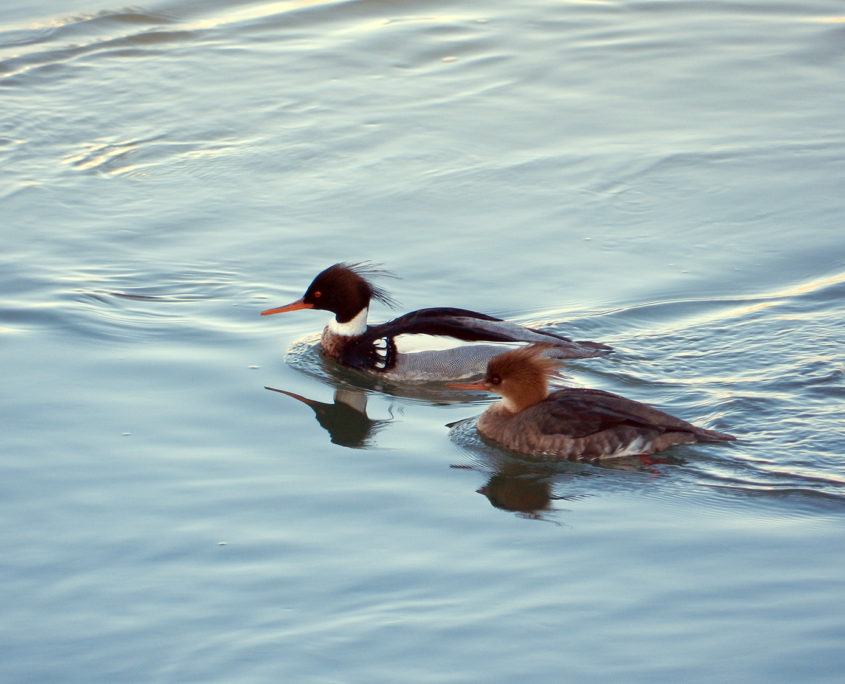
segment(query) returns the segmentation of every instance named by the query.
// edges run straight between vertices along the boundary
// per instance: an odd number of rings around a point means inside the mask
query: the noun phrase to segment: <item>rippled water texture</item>
[[[845,231],[845,77],[845,15],[839,2],[548,2],[465,4],[429,2],[164,2],[136,5],[38,0],[0,9],[0,499],[4,619],[0,625],[0,680],[12,682],[219,681],[395,682],[444,681],[839,682],[845,665],[845,543]],[[615,347],[614,355],[567,365],[569,383],[609,389],[739,438],[732,444],[673,448],[652,464],[536,464],[479,439],[473,422],[491,400],[432,385],[399,387],[337,367],[320,356],[315,343],[327,316],[314,310],[260,318],[260,310],[297,299],[320,269],[340,260],[378,262],[401,277],[379,281],[406,309],[458,305]],[[395,314],[379,304],[374,321]]]

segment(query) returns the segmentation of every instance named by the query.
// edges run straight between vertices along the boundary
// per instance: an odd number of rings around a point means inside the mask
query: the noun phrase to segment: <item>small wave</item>
[[[101,55],[121,51],[125,54],[138,53],[162,44],[183,43],[193,40],[198,35],[193,31],[168,26],[175,20],[167,15],[137,11],[105,12],[95,14],[55,18],[31,27],[19,28],[0,33],[0,49],[14,47],[11,57],[0,59],[0,85],[8,87],[27,85],[33,78],[52,73],[54,80],[60,68],[82,57]]]
[[[160,165],[171,166],[181,160],[192,161],[202,158],[214,158],[228,153],[246,143],[247,141],[229,138],[217,138],[186,140],[168,140],[164,135],[151,138],[109,141],[100,140],[80,145],[78,151],[68,154],[63,161],[76,171],[115,175],[138,174]]]
[[[789,511],[794,514],[804,512],[810,514],[815,513],[819,507],[829,509],[840,513],[845,511],[845,495],[840,491],[829,491],[812,487],[796,485],[774,486],[770,484],[744,482],[740,484],[724,482],[701,482],[702,486],[708,487],[739,497],[768,502],[785,502],[790,504]]]
[[[220,322],[211,314],[198,315],[198,307],[232,299],[233,274],[188,269],[178,273],[143,274],[143,281],[154,280],[155,284],[141,282],[142,274],[115,272],[104,269],[68,274],[58,279],[42,294],[37,306],[20,303],[17,317],[31,325],[42,325],[89,340],[116,341],[136,341],[167,336],[200,337],[212,331],[228,331],[228,323]]]

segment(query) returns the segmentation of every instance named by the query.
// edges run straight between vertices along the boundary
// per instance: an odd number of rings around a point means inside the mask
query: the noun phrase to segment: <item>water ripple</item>
[[[728,451],[705,450],[709,457],[689,459],[702,484],[737,491],[776,495],[807,493],[845,502],[845,463],[837,452],[845,437],[841,418],[845,393],[845,355],[840,341],[845,338],[845,273],[839,272],[759,295],[721,299],[657,303],[609,312],[605,319],[616,330],[635,325],[628,342],[641,351],[641,360],[626,359],[621,379],[630,387],[640,387],[638,398],[658,403],[643,390],[648,386],[658,389],[666,407],[676,414],[737,434],[742,440]],[[600,377],[606,382],[619,384],[612,371]]]
[[[137,54],[163,44],[183,43],[195,39],[198,34],[192,31],[166,28],[162,25],[169,21],[165,16],[139,13],[104,13],[88,17],[79,17],[56,20],[54,25],[47,28],[40,26],[7,34],[0,34],[0,86],[24,86],[46,73],[53,73],[64,64],[89,55],[119,52],[123,55]],[[121,33],[128,26],[134,30]],[[156,26],[138,30],[139,26]]]

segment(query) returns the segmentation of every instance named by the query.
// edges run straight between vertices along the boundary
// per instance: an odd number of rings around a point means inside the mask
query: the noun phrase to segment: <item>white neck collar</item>
[[[327,328],[333,333],[338,335],[350,337],[363,335],[367,328],[367,324],[368,308],[365,308],[349,321],[344,323],[339,323],[336,318],[332,318],[329,322]]]

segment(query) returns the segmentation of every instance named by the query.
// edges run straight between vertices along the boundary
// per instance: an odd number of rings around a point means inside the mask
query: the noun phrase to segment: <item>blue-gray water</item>
[[[0,8],[0,490],[3,608],[0,624],[0,680],[7,682],[513,682],[840,682],[845,664],[845,18],[841,2],[619,2],[197,2],[185,0],[127,6],[103,0],[40,0]],[[260,310],[298,298],[316,272],[337,260],[379,261],[402,278],[382,281],[406,309],[438,305],[463,306],[615,345],[612,357],[572,364],[567,373],[579,384],[610,389],[739,437],[738,443],[673,449],[651,467],[535,466],[480,442],[470,423],[490,399],[427,388],[383,387],[323,363],[312,346],[326,316],[309,311],[262,319]],[[318,423],[311,408],[266,386],[322,402]],[[366,402],[366,415],[333,402]],[[394,313],[376,306],[374,320]]]

